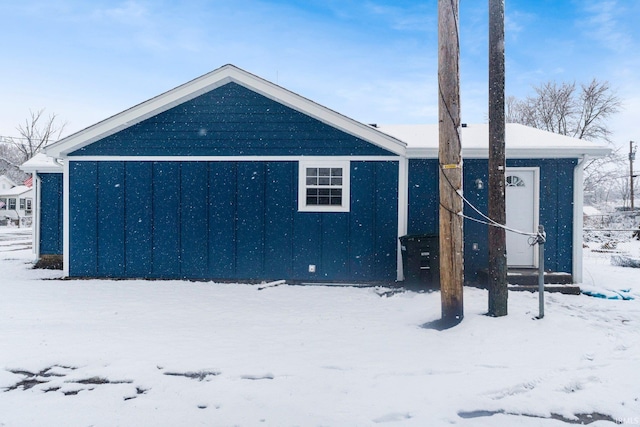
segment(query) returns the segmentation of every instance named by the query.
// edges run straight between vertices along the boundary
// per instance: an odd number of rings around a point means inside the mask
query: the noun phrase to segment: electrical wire
[[[441,163],[439,167],[446,181],[454,191],[467,205],[481,216],[487,220],[485,221],[465,215],[462,213],[457,213],[453,212],[448,208],[440,204],[446,210],[453,214],[462,216],[464,218],[483,224],[500,228],[513,233],[528,236],[530,242],[532,237],[536,240],[533,244],[529,243],[531,245],[537,244],[540,237],[540,233],[534,232],[527,232],[515,229],[499,223],[483,213],[463,196],[453,185],[445,173]]]

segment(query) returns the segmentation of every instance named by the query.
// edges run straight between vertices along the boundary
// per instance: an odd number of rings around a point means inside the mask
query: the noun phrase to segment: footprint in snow
[[[390,413],[382,416],[373,420],[374,423],[384,423],[401,421],[410,419],[413,417],[408,413],[404,413],[396,412],[394,413]]]

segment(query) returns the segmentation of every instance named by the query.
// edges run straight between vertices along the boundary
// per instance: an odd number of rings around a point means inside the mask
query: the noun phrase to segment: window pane
[[[320,162],[317,165],[310,162],[303,164],[300,172],[305,175],[300,177],[300,205],[301,209],[305,210],[303,206],[312,207],[306,211],[314,211],[313,207],[320,207],[317,211],[322,212],[342,211],[342,208],[349,205],[348,200],[345,200],[343,194],[347,194],[349,189],[344,187],[350,183],[345,178],[349,173],[342,164],[348,163],[335,161],[335,164]],[[325,163],[327,167],[322,167]]]

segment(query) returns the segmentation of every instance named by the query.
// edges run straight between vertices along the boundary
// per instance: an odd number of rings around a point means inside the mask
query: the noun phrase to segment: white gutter
[[[583,279],[583,211],[584,190],[583,186],[584,174],[584,164],[589,156],[585,155],[577,161],[578,162],[574,169],[573,184],[574,182],[573,195],[573,240],[572,261],[573,269],[572,273],[573,283],[582,283]]]

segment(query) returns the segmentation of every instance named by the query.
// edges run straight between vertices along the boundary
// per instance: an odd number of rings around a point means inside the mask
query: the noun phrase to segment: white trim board
[[[152,162],[189,161],[198,162],[202,161],[221,162],[260,162],[283,161],[342,161],[399,161],[403,157],[395,156],[313,156],[293,155],[291,156],[73,156],[67,157],[68,161],[135,161],[139,162],[143,161]]]
[[[69,211],[70,203],[69,168],[69,162],[65,162],[64,166],[63,181],[63,274],[65,277],[69,277],[70,267],[70,215]]]
[[[574,169],[573,180],[573,233],[572,250],[572,279],[573,283],[582,283],[583,279],[583,214],[584,192],[583,184],[584,174],[584,165],[589,157],[585,156],[579,160]]]

